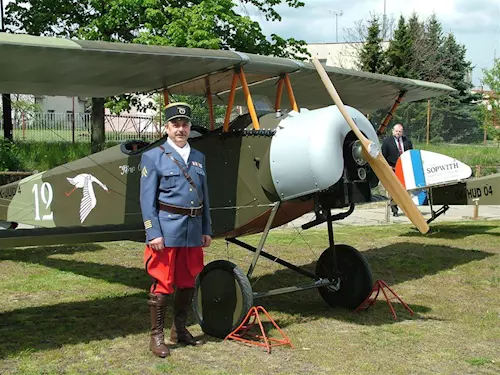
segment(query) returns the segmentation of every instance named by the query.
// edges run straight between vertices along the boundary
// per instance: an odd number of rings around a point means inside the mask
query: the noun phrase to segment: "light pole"
[[[343,15],[343,11],[342,10],[338,12],[336,11],[330,11],[330,14],[334,15],[336,18],[336,41],[338,44],[338,17]]]
[[[0,32],[4,32],[5,31],[4,26],[4,13],[3,4],[3,0],[0,0]]]
[[[386,40],[386,30],[387,24],[386,26],[387,21],[386,12],[386,0],[384,0],[383,20],[383,31],[382,36],[383,34],[383,39]]]

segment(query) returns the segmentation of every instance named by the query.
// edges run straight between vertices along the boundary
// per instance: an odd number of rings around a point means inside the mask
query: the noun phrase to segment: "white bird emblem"
[[[73,178],[66,178],[74,187],[69,193],[65,193],[67,197],[72,193],[78,188],[83,188],[83,195],[80,206],[80,218],[82,224],[95,206],[96,206],[97,200],[94,191],[93,184],[94,182],[98,184],[108,193],[108,187],[100,181],[95,177],[90,174],[82,173]]]

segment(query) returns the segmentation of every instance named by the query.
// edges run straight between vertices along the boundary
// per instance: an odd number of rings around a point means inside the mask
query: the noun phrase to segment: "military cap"
[[[191,121],[191,108],[188,103],[180,102],[175,102],[177,103],[172,103],[166,106],[165,109],[165,121],[167,122],[176,118],[185,118]]]

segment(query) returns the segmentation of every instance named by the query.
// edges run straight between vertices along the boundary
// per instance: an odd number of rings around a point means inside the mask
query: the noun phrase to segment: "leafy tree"
[[[234,49],[245,52],[286,57],[295,57],[301,53],[306,53],[305,42],[291,38],[285,39],[273,34],[268,39],[263,33],[259,24],[248,17],[238,14],[235,10],[235,4],[230,0],[175,0],[167,2],[163,0],[16,0],[8,4],[6,14],[7,29],[13,32],[25,32],[35,35],[73,37],[90,40],[117,41],[121,42],[217,49]],[[242,0],[245,3],[254,5],[270,21],[282,20],[275,8],[282,4],[292,8],[300,8],[305,4],[297,0]],[[134,97],[129,94],[115,99],[113,104],[107,104],[111,108],[120,110],[129,106]],[[102,101],[93,99],[93,107],[101,105]],[[103,122],[97,130],[104,132]],[[104,108],[98,108],[98,112],[103,112]],[[96,135],[95,139],[103,138]]]
[[[368,34],[366,40],[362,48],[359,52],[358,58],[359,60],[358,65],[361,70],[374,73],[381,72],[385,67],[386,63],[385,58],[385,54],[382,47],[381,27],[379,18],[375,15],[373,15],[369,22],[368,29],[367,28]]]
[[[497,137],[500,146],[500,100],[500,59],[495,59],[492,69],[482,69],[483,73],[483,84],[490,88],[491,91],[487,97],[487,103],[481,107],[482,113],[483,127],[485,127],[489,134]]]

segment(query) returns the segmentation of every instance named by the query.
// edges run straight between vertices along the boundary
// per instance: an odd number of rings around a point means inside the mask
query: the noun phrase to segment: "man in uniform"
[[[167,296],[174,293],[175,288],[173,320],[171,335],[171,342],[192,345],[199,344],[186,328],[187,315],[194,293],[195,278],[203,269],[203,247],[210,246],[212,233],[209,206],[205,157],[201,152],[191,148],[187,141],[190,133],[191,121],[191,109],[187,103],[172,103],[165,108],[165,115],[168,137],[165,143],[144,153],[141,160],[140,202],[146,233],[145,268],[154,281],[150,289],[148,304],[150,308],[151,324],[151,335],[150,348],[154,355],[164,357],[169,356],[169,349],[165,344],[163,331]]]
[[[396,124],[393,128],[392,132],[392,136],[389,136],[384,139],[382,145],[382,153],[384,157],[392,168],[394,170],[398,159],[401,154],[405,151],[414,148],[410,139],[403,135],[404,129],[402,124]],[[398,217],[398,206],[395,204],[391,204],[391,209],[394,216]]]

